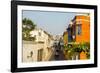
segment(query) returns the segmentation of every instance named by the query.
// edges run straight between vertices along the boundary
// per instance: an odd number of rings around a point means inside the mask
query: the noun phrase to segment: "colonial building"
[[[31,36],[31,37],[35,37],[35,41],[23,41],[23,62],[27,62],[40,61],[45,61],[49,60],[52,52],[52,44],[53,40],[52,36],[45,31],[40,28],[38,28],[34,29],[34,30],[30,32]]]
[[[90,18],[89,14],[77,14],[70,22],[66,31],[67,32],[64,32],[63,36],[65,45],[67,43],[72,46],[69,47],[72,47],[71,49],[73,49],[74,44],[75,45],[80,45],[81,43],[81,45],[85,43],[90,43]],[[85,51],[82,50],[82,46],[81,49],[80,53],[79,50],[80,48],[75,48],[78,50],[73,52],[73,56],[71,56],[72,61],[73,60],[77,59],[84,60],[82,59],[87,59],[87,54],[85,53],[89,52],[88,53],[90,52],[85,50]],[[68,60],[68,53],[67,51],[67,55],[65,54],[67,57],[66,57]],[[89,47],[88,45],[88,49],[91,49]],[[70,49],[68,50],[72,51]],[[86,49],[85,47],[84,49]]]
[[[78,14],[80,15],[76,15],[72,20],[67,29],[68,33],[68,40],[69,42],[74,41],[79,43],[84,42],[90,42],[90,16],[87,14]]]

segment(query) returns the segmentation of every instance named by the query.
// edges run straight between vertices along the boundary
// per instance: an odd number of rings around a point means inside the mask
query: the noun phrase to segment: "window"
[[[35,40],[36,39],[36,35],[34,35]]]
[[[81,33],[81,25],[77,25],[76,28],[76,35],[80,35]]]
[[[75,35],[76,31],[75,33],[75,24],[73,27],[73,33],[71,34]]]
[[[38,36],[41,36],[41,32],[37,33],[40,35]]]

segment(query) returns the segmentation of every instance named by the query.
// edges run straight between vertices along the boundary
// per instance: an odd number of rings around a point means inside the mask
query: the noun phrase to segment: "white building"
[[[36,40],[34,41],[23,41],[23,60],[22,58],[23,62],[27,62],[40,61],[46,61],[50,59],[52,52],[52,45],[51,45],[53,41],[53,40],[52,36],[45,31],[39,28],[37,28],[29,33],[32,35],[30,36],[35,37]]]

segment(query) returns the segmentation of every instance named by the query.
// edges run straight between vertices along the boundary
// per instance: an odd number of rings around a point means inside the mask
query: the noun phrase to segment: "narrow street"
[[[50,60],[51,61],[55,61],[58,60],[56,61],[61,60],[65,60],[64,54],[62,49],[64,49],[60,46],[62,45],[57,44],[53,46],[55,47],[52,49],[55,49],[51,52],[53,52],[51,57]]]

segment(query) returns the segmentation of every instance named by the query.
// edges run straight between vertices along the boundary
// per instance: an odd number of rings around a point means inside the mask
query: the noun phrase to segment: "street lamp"
[[[74,36],[73,34],[72,39],[75,40],[75,35]]]

